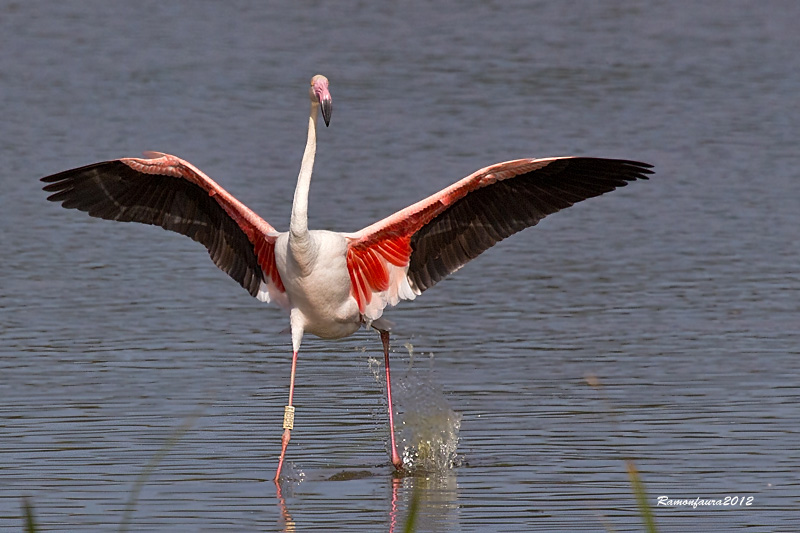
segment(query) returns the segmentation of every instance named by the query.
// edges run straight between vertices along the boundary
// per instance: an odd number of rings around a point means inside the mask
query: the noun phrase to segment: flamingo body
[[[309,232],[313,249],[313,262],[306,266],[307,273],[301,276],[295,275],[302,270],[290,249],[288,232],[281,234],[277,239],[275,247],[275,261],[278,271],[285,280],[285,293],[292,306],[291,313],[292,326],[301,325],[304,331],[326,339],[333,339],[348,336],[361,327],[362,321],[357,302],[352,295],[346,259],[347,247],[347,240],[339,233],[321,230],[313,230]]]
[[[308,195],[316,150],[317,119],[320,109],[327,126],[332,110],[327,78],[318,75],[311,79],[308,137],[293,201],[289,231],[281,233],[194,166],[172,155],[149,151],[144,158],[127,158],[97,163],[42,178],[50,200],[99,218],[152,224],[187,236],[204,245],[214,263],[259,300],[275,303],[289,313],[293,352],[288,411],[292,409],[292,419],[284,424],[283,446],[276,476],[278,481],[293,422],[293,393],[297,355],[304,332],[328,339],[346,337],[365,325],[380,330],[384,349],[393,465],[403,467],[395,446],[389,365],[389,324],[381,317],[385,307],[413,299],[499,241],[538,222],[546,216],[588,198],[598,196],[653,173],[649,164],[626,160],[574,157],[511,160],[485,167],[446,188],[353,234],[307,229]]]

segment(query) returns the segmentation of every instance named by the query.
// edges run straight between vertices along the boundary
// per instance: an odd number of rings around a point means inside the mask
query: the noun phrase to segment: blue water
[[[114,531],[147,464],[166,452],[145,480],[129,518],[131,531],[402,531],[412,496],[419,499],[418,531],[642,531],[625,465],[631,459],[640,471],[660,531],[798,531],[800,499],[800,276],[798,151],[800,12],[797,2],[505,2],[369,3],[348,7],[333,3],[47,2],[0,2],[0,251],[0,530],[22,531],[21,498],[28,497],[43,531]],[[278,491],[273,483],[290,367],[290,344],[282,311],[259,303],[213,266],[200,245],[157,228],[101,222],[46,202],[37,178],[84,164],[159,149],[193,162],[275,226],[285,230],[305,136],[308,79],[319,71],[330,78],[334,104],[331,126],[321,132],[310,205],[312,227],[355,231],[490,163],[525,156],[585,155],[632,158],[656,165],[654,178],[569,209],[497,246],[425,294],[386,313],[395,324],[393,377],[408,384],[428,384],[432,403],[441,401],[461,417],[456,466],[430,475],[394,478],[388,462],[384,392],[370,359],[382,360],[378,336],[367,331],[334,343],[306,337],[298,365],[296,426],[288,454],[290,479]],[[661,494],[676,499],[753,496],[751,506],[658,508]],[[413,366],[404,343],[415,346]]]

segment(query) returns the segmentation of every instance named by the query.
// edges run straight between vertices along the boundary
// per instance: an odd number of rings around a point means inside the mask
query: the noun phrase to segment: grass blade
[[[33,508],[28,498],[23,498],[22,505],[23,510],[24,514],[25,524],[25,529],[26,533],[36,533],[38,530],[35,521],[33,512]]]
[[[630,481],[637,503],[638,508],[646,529],[647,533],[657,533],[656,525],[648,500],[646,492],[635,465],[632,460],[626,460],[626,466]]]
[[[150,460],[136,479],[130,493],[119,528],[119,533],[125,533],[128,531],[131,517],[138,501],[139,495],[144,485],[160,463],[167,454],[179,441],[190,428],[201,413],[199,409],[197,412],[187,418],[169,437],[166,441]]]

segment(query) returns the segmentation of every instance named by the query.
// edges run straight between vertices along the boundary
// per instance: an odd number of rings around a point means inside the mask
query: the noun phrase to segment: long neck
[[[303,156],[293,201],[290,225],[290,231],[292,235],[297,238],[301,238],[308,235],[308,198],[316,151],[316,127],[318,111],[318,104],[312,103],[310,112],[307,142]]]
[[[316,151],[316,128],[319,103],[313,102],[310,111],[307,141],[303,156],[293,201],[290,224],[289,240],[290,248],[294,257],[301,269],[313,260],[314,251],[308,229],[308,198]]]

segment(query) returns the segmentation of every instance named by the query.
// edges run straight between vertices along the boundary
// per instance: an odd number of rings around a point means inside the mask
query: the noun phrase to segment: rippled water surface
[[[0,281],[0,531],[22,531],[21,502],[27,496],[42,529],[50,531],[114,531],[127,516],[132,531],[402,531],[411,501],[418,500],[417,531],[641,531],[642,522],[626,471],[626,459],[636,463],[661,531],[800,531],[800,244],[800,179],[797,141],[800,130],[800,9],[795,2],[536,2],[294,4],[87,1],[82,3],[0,2]],[[278,490],[271,480],[276,466],[291,358],[286,316],[258,302],[215,268],[200,245],[157,228],[102,222],[46,202],[37,178],[68,168],[154,149],[174,153],[197,165],[278,228],[285,229],[305,137],[308,78],[319,71],[329,76],[335,105],[331,126],[322,131],[311,195],[311,226],[354,231],[490,163],[519,157],[575,154],[631,158],[655,164],[655,177],[559,213],[497,246],[419,298],[387,312],[394,329],[394,378],[413,394],[401,402],[401,422],[459,430],[455,467],[397,479],[389,466],[379,338],[369,331],[333,343],[306,337],[298,365],[296,427],[289,450],[287,479]],[[750,507],[657,507],[663,494],[674,499],[754,497]]]

